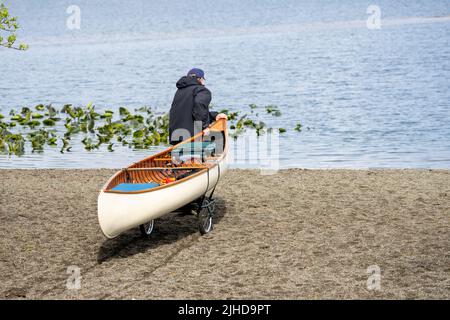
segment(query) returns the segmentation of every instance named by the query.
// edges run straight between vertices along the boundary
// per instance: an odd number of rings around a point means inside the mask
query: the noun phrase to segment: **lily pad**
[[[32,113],[31,117],[34,119],[39,119],[43,118],[43,115],[38,113]]]
[[[52,119],[45,119],[44,121],[43,119],[43,124],[46,126],[53,126],[57,123]]]
[[[36,120],[33,120],[26,122],[26,125],[31,127],[32,128],[33,128],[40,125],[41,124],[40,121]]]

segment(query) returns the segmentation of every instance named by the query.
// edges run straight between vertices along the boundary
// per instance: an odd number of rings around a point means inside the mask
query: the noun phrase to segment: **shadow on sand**
[[[114,239],[104,241],[99,250],[96,261],[100,264],[114,258],[118,257],[123,258],[147,251],[165,244],[170,244],[178,241],[192,234],[199,233],[198,226],[198,222],[196,217],[192,215],[180,215],[175,213],[171,213],[155,220],[154,230],[149,238],[142,237],[138,228],[133,229],[126,232]],[[226,214],[226,204],[224,200],[220,198],[216,198],[217,201],[214,216],[213,223],[217,225]]]

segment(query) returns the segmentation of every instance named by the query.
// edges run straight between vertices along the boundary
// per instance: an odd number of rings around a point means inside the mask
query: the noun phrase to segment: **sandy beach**
[[[214,230],[204,237],[198,234],[195,217],[170,214],[156,221],[154,234],[148,239],[141,238],[138,229],[131,230],[113,240],[106,240],[99,229],[96,208],[98,190],[115,170],[0,170],[0,298],[26,299],[185,299],[327,299],[398,299],[450,298],[450,171],[440,170],[309,170],[283,170],[273,176],[263,176],[256,170],[231,170],[222,180],[217,191],[218,207],[216,211]],[[81,289],[67,289],[69,266],[80,268]],[[378,290],[368,290],[369,266],[378,266],[381,273]]]

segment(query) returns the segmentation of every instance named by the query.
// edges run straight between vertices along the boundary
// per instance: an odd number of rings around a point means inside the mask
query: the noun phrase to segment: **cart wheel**
[[[198,224],[200,233],[203,235],[210,232],[213,228],[213,220],[214,202],[205,199],[202,206],[200,208],[198,214]]]
[[[142,236],[147,237],[148,237],[152,234],[154,227],[154,220],[151,220],[150,222],[140,225],[140,229]]]

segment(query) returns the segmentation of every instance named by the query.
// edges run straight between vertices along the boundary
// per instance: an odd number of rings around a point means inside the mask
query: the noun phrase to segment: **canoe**
[[[211,213],[212,195],[219,180],[225,173],[227,169],[228,139],[226,119],[220,119],[212,124],[209,128],[211,133],[204,137],[202,132],[193,137],[154,155],[148,157],[116,172],[101,189],[98,199],[98,220],[102,233],[108,238],[114,238],[129,229],[140,226],[142,231],[144,225],[150,225],[153,230],[153,221],[158,218],[196,201],[200,200],[199,210],[207,208]],[[152,232],[148,228],[147,233]]]

